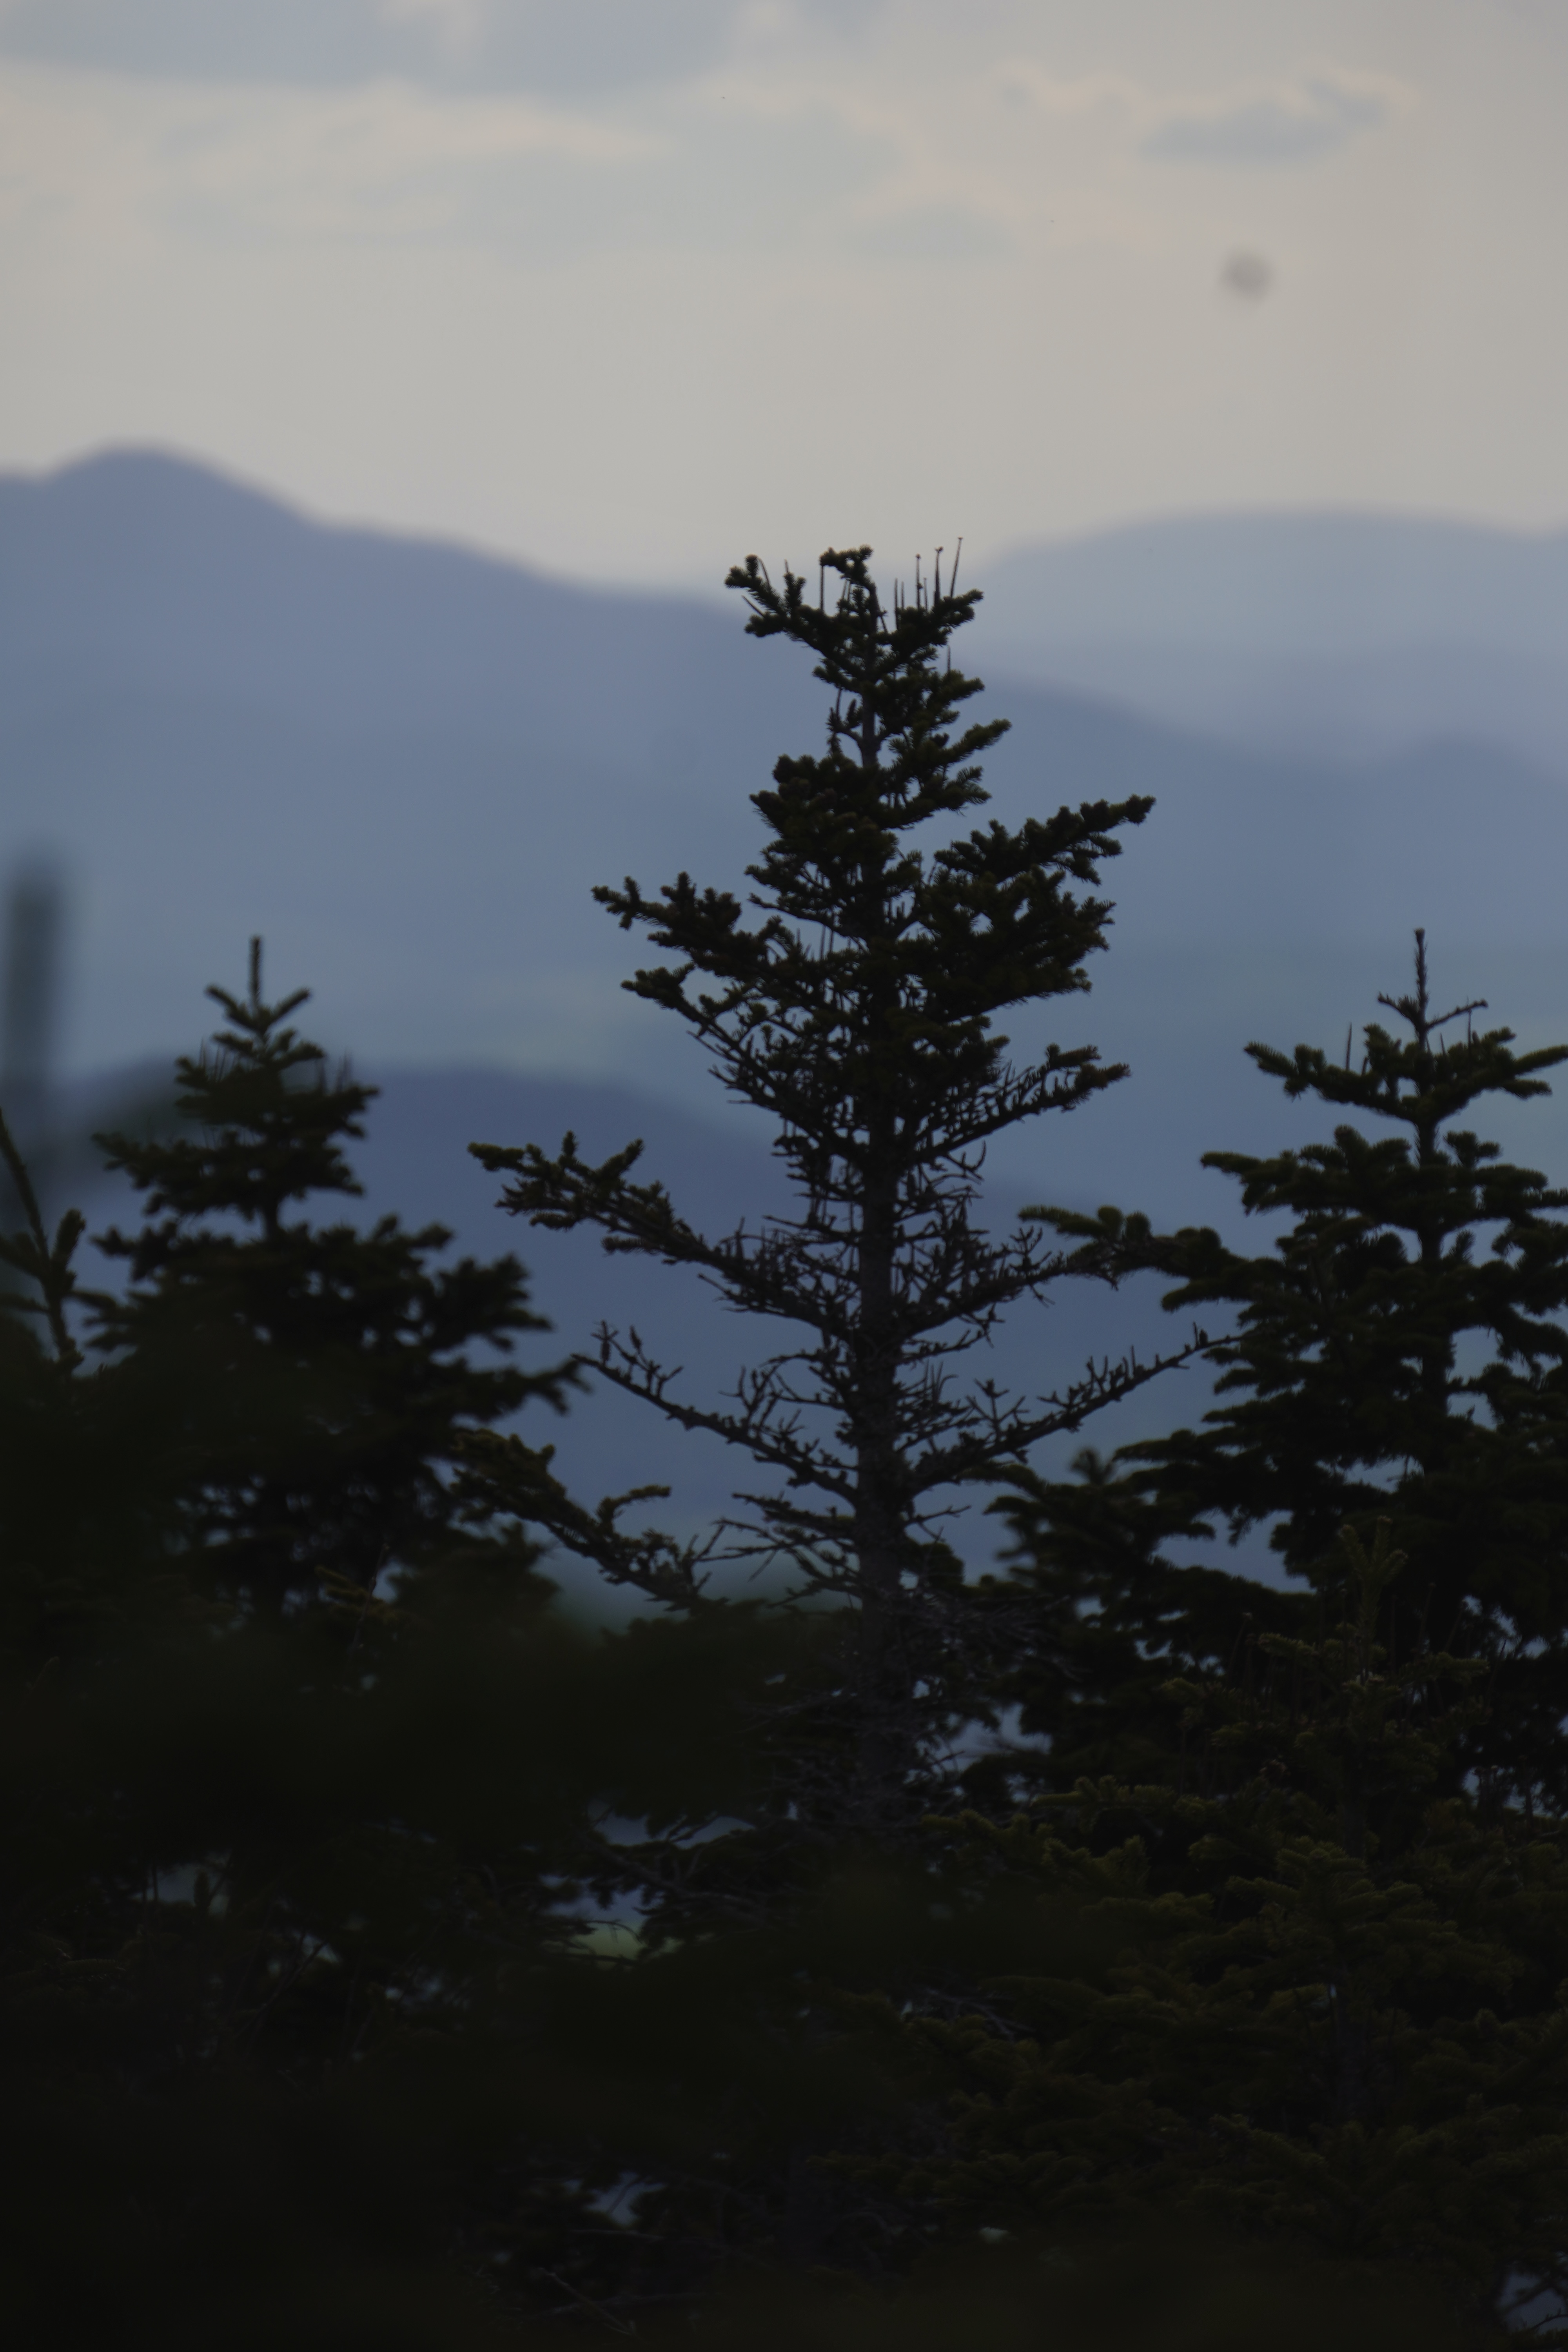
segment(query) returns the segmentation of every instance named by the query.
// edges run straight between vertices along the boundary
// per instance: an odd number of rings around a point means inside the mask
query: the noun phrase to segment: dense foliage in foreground
[[[752,631],[806,646],[834,698],[826,757],[779,762],[751,905],[690,882],[604,895],[671,958],[630,983],[692,1027],[731,1090],[773,1118],[797,1211],[710,1238],[621,1155],[484,1145],[514,1211],[699,1270],[780,1341],[727,1401],[689,1397],[638,1335],[602,1334],[597,1370],[750,1458],[732,1552],[790,1570],[767,1600],[722,1598],[713,1555],[646,1524],[649,1497],[574,1498],[552,1471],[546,1416],[573,1405],[581,1367],[516,1360],[543,1344],[517,1260],[451,1262],[447,1234],[342,1214],[370,1090],[328,1067],[252,970],[162,1128],[102,1139],[142,1200],[139,1229],[101,1237],[120,1290],[77,1289],[78,1218],[47,1234],[9,1134],[0,1133],[22,1213],[0,1311],[0,1671],[5,1676],[3,2040],[10,2121],[0,2293],[16,2342],[440,2347],[625,2334],[686,2343],[1170,2352],[1554,2342],[1568,2240],[1568,1778],[1564,1750],[1567,1200],[1457,1122],[1488,1091],[1528,1098],[1562,1058],[1431,1013],[1423,944],[1399,1038],[1373,1024],[1360,1070],[1255,1048],[1263,1070],[1351,1115],[1320,1145],[1227,1167],[1279,1234],[1257,1258],[1132,1214],[1038,1210],[1011,1236],[980,1223],[980,1155],[1005,1128],[1084,1105],[1124,1075],[1079,1045],[1013,1067],[995,1015],[1082,991],[1110,917],[1098,877],[1142,802],[922,843],[984,799],[948,642],[974,604],[940,580],[885,609],[859,550],[826,558],[819,599],[746,568]],[[1026,1457],[1158,1371],[1114,1361],[1039,1400],[1003,1396],[984,1374],[994,1321],[1065,1278],[1110,1282],[1156,1267],[1222,1375],[1205,1425],[1050,1482]],[[995,1575],[969,1582],[942,1536],[941,1496],[963,1482],[989,1492],[1008,1545]],[[1272,1524],[1287,1589],[1168,1556],[1228,1524]],[[609,1633],[562,1610],[546,1547],[588,1559],[644,1613]]]

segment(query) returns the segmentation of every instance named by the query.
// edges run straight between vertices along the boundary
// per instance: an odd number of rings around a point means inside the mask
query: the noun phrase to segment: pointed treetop
[[[183,1120],[200,1132],[161,1140],[114,1135],[99,1137],[111,1168],[124,1169],[147,1194],[145,1210],[186,1219],[226,1211],[276,1234],[285,1205],[320,1191],[356,1196],[363,1191],[343,1154],[342,1141],[363,1138],[363,1114],[379,1090],[353,1080],[345,1064],[331,1080],[324,1050],[289,1025],[289,1016],[310,998],[302,988],[272,1003],[262,993],[262,940],[250,941],[247,994],[241,998],[216,985],[205,991],[228,1018],[198,1056],[178,1058],[176,1107]]]
[[[1261,1071],[1280,1079],[1291,1098],[1313,1092],[1325,1101],[1400,1122],[1415,1129],[1423,1150],[1433,1148],[1437,1132],[1484,1094],[1503,1093],[1519,1101],[1551,1093],[1541,1073],[1568,1061],[1568,1045],[1544,1047],[1521,1054],[1513,1051],[1515,1033],[1507,1027],[1476,1033],[1471,1016],[1488,1008],[1486,999],[1465,1001],[1438,1014],[1431,1009],[1425,929],[1416,929],[1414,991],[1395,996],[1381,992],[1377,1001],[1406,1023],[1411,1035],[1400,1038],[1376,1022],[1366,1024],[1360,1066],[1352,1066],[1349,1037],[1342,1068],[1321,1049],[1299,1045],[1291,1055],[1256,1041],[1246,1048]],[[1464,1037],[1448,1041],[1442,1033],[1463,1019]],[[1228,1165],[1230,1155],[1210,1155],[1206,1164]]]

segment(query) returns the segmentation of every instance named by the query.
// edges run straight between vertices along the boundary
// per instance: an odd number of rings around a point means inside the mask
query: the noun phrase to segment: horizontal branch
[[[900,1391],[900,1419],[894,1441],[898,1466],[889,1472],[908,1506],[940,1486],[971,1484],[1047,1438],[1080,1428],[1084,1421],[1215,1347],[1205,1332],[1197,1329],[1187,1346],[1141,1363],[1133,1351],[1120,1360],[1089,1365],[1080,1381],[1034,1401],[1041,1411],[1006,1402],[1005,1392],[987,1384],[946,1402],[934,1379]],[[681,1430],[708,1433],[742,1449],[761,1465],[781,1471],[794,1486],[816,1489],[852,1508],[857,1492],[853,1412],[854,1381],[847,1375],[810,1397],[779,1385],[778,1368],[800,1360],[785,1357],[741,1375],[736,1412],[689,1403],[668,1392],[677,1370],[658,1364],[633,1331],[629,1346],[608,1326],[600,1326],[598,1356],[575,1359],[626,1393],[652,1405]],[[818,1402],[837,1415],[845,1451],[801,1433],[797,1412]],[[931,1442],[931,1431],[943,1426],[952,1433],[945,1443]],[[910,1438],[923,1439],[911,1459],[906,1450]]]
[[[647,1486],[602,1499],[593,1511],[577,1503],[551,1469],[553,1447],[530,1448],[515,1433],[474,1429],[463,1433],[456,1444],[458,1497],[465,1516],[507,1514],[542,1529],[570,1552],[597,1567],[610,1583],[632,1587],[662,1604],[688,1610],[700,1602],[706,1580],[700,1572],[713,1548],[711,1538],[682,1544],[653,1528],[628,1533],[620,1524],[623,1514],[635,1503],[668,1496],[667,1486]]]

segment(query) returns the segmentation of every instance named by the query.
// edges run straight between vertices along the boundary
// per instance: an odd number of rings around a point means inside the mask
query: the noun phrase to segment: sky
[[[807,562],[824,543],[866,541],[898,555],[963,535],[975,555],[1152,514],[1326,504],[1452,515],[1537,530],[1568,521],[1567,0],[0,0],[0,467],[42,469],[109,445],[150,444],[198,457],[327,516],[455,537],[576,576],[690,586],[746,551]]]

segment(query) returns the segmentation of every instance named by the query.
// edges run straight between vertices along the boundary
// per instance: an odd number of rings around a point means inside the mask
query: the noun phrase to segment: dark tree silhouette
[[[270,1003],[261,994],[261,942],[252,941],[247,996],[209,990],[228,1020],[207,1051],[177,1063],[179,1129],[100,1138],[110,1167],[124,1170],[145,1198],[146,1222],[130,1237],[112,1229],[99,1245],[131,1270],[127,1295],[97,1298],[100,1345],[135,1355],[169,1397],[168,1447],[181,1455],[189,1539],[225,1588],[274,1609],[332,1576],[369,1591],[382,1569],[421,1565],[460,1525],[464,1496],[453,1475],[465,1433],[494,1423],[531,1399],[563,1402],[564,1371],[525,1371],[508,1360],[519,1337],[545,1328],[529,1308],[517,1259],[433,1265],[452,1236],[438,1225],[410,1234],[391,1215],[363,1232],[344,1222],[318,1225],[297,1209],[314,1195],[353,1197],[361,1190],[342,1152],[376,1091],[342,1072],[331,1078],[322,1049],[288,1025],[307,991]]]
[[[1273,1521],[1269,1541],[1293,1574],[1318,1583],[1347,1519],[1366,1534],[1384,1516],[1410,1564],[1397,1596],[1399,1648],[1449,1644],[1490,1662],[1493,1707],[1455,1750],[1458,1769],[1491,1769],[1520,1790],[1549,1784],[1556,1805],[1568,1800],[1568,1192],[1506,1159],[1468,1123],[1488,1097],[1525,1102],[1550,1092],[1544,1074],[1568,1060],[1568,1045],[1518,1052],[1510,1029],[1476,1027],[1481,1002],[1437,1010],[1429,994],[1425,935],[1417,931],[1413,989],[1380,998],[1405,1034],[1369,1023],[1359,1059],[1300,1045],[1292,1055],[1256,1043],[1248,1054],[1292,1097],[1312,1096],[1337,1115],[1331,1139],[1260,1158],[1221,1150],[1205,1160],[1237,1181],[1247,1213],[1289,1217],[1274,1247],[1257,1256],[1226,1250],[1211,1231],[1191,1232],[1151,1246],[1152,1259],[1184,1278],[1165,1301],[1176,1312],[1233,1305],[1237,1331],[1218,1349],[1218,1402],[1199,1430],[1129,1450],[1124,1461],[1169,1518],[1212,1517],[1237,1531]],[[1047,1212],[1057,1234],[1103,1248],[1118,1222]],[[1041,1534],[1057,1504],[1036,1491],[1032,1503]]]
[[[1150,801],[1092,802],[1009,830],[996,821],[933,843],[931,829],[984,803],[978,761],[1006,722],[960,723],[980,683],[951,667],[949,643],[980,600],[935,576],[884,604],[860,548],[824,554],[816,603],[792,572],[778,588],[754,556],[728,577],[750,606],[749,633],[805,647],[832,698],[825,755],[782,758],[755,803],[769,832],[748,902],[681,875],[650,898],[634,879],[595,894],[625,929],[642,928],[674,961],[639,971],[626,987],[687,1023],[728,1092],[768,1114],[795,1195],[795,1209],[710,1239],[685,1222],[661,1185],[634,1180],[638,1144],[592,1166],[568,1135],[561,1150],[475,1145],[485,1167],[510,1176],[503,1204],[543,1227],[599,1226],[608,1250],[638,1252],[698,1271],[729,1305],[779,1327],[782,1343],[719,1402],[690,1400],[639,1334],[598,1333],[598,1374],[655,1406],[679,1428],[714,1433],[783,1484],[742,1496],[750,1517],[729,1533],[738,1549],[791,1562],[803,1591],[848,1603],[856,1628],[853,1665],[840,1692],[854,1725],[852,1819],[884,1823],[922,1803],[921,1763],[933,1728],[955,1706],[961,1572],[942,1531],[942,1497],[1128,1393],[1163,1366],[1104,1362],[1037,1397],[1005,1393],[986,1376],[961,1379],[962,1359],[983,1350],[1005,1308],[1044,1291],[1064,1261],[1030,1229],[992,1234],[975,1214],[984,1152],[994,1137],[1043,1114],[1073,1111],[1126,1074],[1087,1045],[1048,1045],[1038,1062],[1016,1067],[995,1015],[1087,989],[1086,958],[1103,946],[1110,906],[1094,889],[1121,828],[1143,822]],[[700,1558],[666,1555],[640,1580],[661,1598],[691,1601],[700,1588]],[[1114,1251],[1093,1270],[1115,1276]]]

